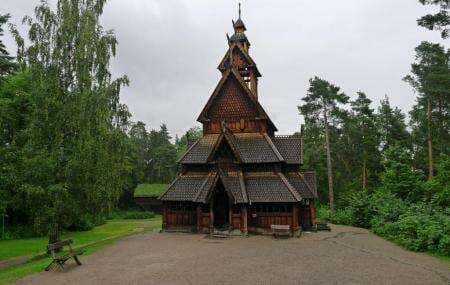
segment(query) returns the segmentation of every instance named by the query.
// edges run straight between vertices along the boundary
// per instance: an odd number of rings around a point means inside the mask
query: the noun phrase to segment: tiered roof
[[[220,134],[209,134],[204,136],[191,146],[180,160],[180,164],[201,164],[214,163],[213,159],[214,153],[222,141],[226,141],[229,145],[235,155],[237,161],[244,164],[259,163],[272,163],[295,164],[303,164],[302,139],[298,136],[278,136],[270,137],[264,133],[233,133],[228,130]]]
[[[317,197],[315,174],[311,172],[298,172],[303,162],[303,144],[301,136],[277,136],[273,134],[277,129],[258,100],[257,91],[257,78],[261,76],[253,60],[248,53],[249,43],[244,33],[246,29],[240,17],[233,25],[235,32],[229,40],[229,48],[218,67],[223,76],[197,119],[204,127],[204,136],[190,146],[179,162],[183,166],[180,174],[160,197],[161,201],[179,201],[199,203],[207,203],[211,198],[217,186],[220,182],[234,204],[251,203],[293,203]],[[264,127],[256,128],[251,124],[260,124]],[[228,127],[231,123],[236,125]]]
[[[167,191],[160,196],[160,199],[164,201],[180,201],[206,203],[210,198],[212,191],[220,180],[223,184],[225,189],[235,204],[246,203],[262,203],[285,202],[299,202],[305,199],[309,199],[316,198],[315,182],[312,175],[306,175],[300,172],[291,173],[287,176],[281,173],[243,172],[239,170],[226,173],[222,171],[212,171],[206,174],[194,175],[190,174],[184,175],[180,175],[169,187]]]

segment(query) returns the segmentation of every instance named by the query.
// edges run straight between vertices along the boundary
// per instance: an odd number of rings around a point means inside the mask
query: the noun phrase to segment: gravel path
[[[380,238],[363,229],[341,226],[332,226],[332,232],[306,233],[299,239],[276,240],[266,236],[235,237],[225,240],[211,240],[202,235],[167,233],[148,233],[133,236],[120,241],[95,254],[82,258],[83,266],[72,266],[65,272],[43,272],[20,280],[18,284],[422,284],[450,284],[450,268],[449,264],[427,255],[410,252]]]

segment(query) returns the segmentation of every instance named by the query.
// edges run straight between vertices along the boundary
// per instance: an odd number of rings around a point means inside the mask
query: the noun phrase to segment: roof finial
[[[241,17],[241,3],[240,2],[238,3],[239,9],[238,8],[239,13],[239,20]]]

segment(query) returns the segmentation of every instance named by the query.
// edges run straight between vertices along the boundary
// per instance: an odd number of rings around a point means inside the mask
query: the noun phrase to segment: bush
[[[331,215],[329,207],[324,205],[318,205],[316,215],[317,213],[317,219],[321,222],[326,222],[330,221],[330,217]]]
[[[334,215],[330,215],[330,222],[335,223],[333,224],[350,225],[354,225],[354,217],[352,212],[349,208],[346,208],[342,209],[337,209]]]
[[[142,212],[134,211],[125,212],[125,213],[123,217],[125,219],[150,219],[155,217],[155,214],[152,212],[148,212],[140,211]]]
[[[150,211],[142,211],[136,210],[126,211],[122,211],[116,210],[111,213],[110,218],[111,219],[150,219],[155,217],[154,213]]]

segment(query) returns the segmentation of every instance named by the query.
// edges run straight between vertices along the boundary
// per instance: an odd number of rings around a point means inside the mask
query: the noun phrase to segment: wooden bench
[[[65,262],[71,258],[73,258],[78,265],[82,265],[78,257],[80,255],[84,253],[84,250],[76,250],[72,249],[71,244],[74,242],[70,239],[47,245],[47,250],[51,252],[52,258],[52,262],[47,266],[45,270],[49,271],[52,267],[57,266],[64,271],[64,266]],[[63,251],[63,250],[66,245],[70,251]]]
[[[288,237],[291,235],[290,226],[288,225],[271,225],[272,233],[274,237]]]
[[[328,225],[327,223],[317,223],[316,225],[316,229],[319,231],[331,231],[331,229]]]

